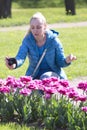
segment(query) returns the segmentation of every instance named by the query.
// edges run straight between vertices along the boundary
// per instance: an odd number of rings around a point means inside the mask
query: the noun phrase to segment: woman
[[[53,30],[48,29],[46,22],[46,20],[44,16],[39,12],[37,12],[31,17],[30,22],[30,28],[27,34],[24,38],[21,46],[20,47],[18,52],[15,58],[10,58],[6,57],[6,66],[10,69],[15,69],[21,66],[24,62],[26,58],[27,55],[29,59],[29,64],[28,68],[26,72],[26,76],[31,76],[35,79],[41,79],[46,77],[55,76],[60,78],[61,79],[67,79],[67,77],[62,68],[70,65],[72,61],[76,60],[76,56],[70,55],[66,57],[64,55],[64,51],[61,43],[59,39],[58,38],[58,32],[57,32]]]

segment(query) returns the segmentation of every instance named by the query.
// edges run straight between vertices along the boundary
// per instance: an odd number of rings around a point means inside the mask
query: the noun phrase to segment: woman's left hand
[[[72,54],[70,54],[70,55],[66,57],[66,63],[70,63],[78,58],[75,57],[77,56],[75,56]]]

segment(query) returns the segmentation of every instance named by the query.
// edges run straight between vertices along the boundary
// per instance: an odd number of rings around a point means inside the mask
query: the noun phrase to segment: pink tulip
[[[66,95],[67,91],[67,89],[61,86],[60,88],[59,86],[58,92],[61,94]]]
[[[46,87],[45,85],[44,90],[45,92],[50,94],[54,94],[58,92],[57,91],[56,89],[51,87]]]
[[[66,80],[60,80],[59,82],[62,86],[67,87],[69,87],[69,82]]]
[[[32,79],[32,77],[30,76],[21,76],[20,79],[20,81],[26,84],[26,83],[31,81]]]
[[[81,95],[79,96],[74,100],[78,101],[82,101],[83,102],[87,100],[87,96]]]
[[[85,91],[87,88],[87,82],[80,82],[77,87],[77,88],[81,89]]]
[[[69,98],[73,98],[74,99],[78,97],[79,93],[73,88],[68,88],[67,90],[67,94]]]
[[[46,99],[50,99],[51,98],[51,94],[49,93],[45,93],[44,99],[45,98]]]
[[[7,86],[1,86],[0,88],[0,92],[3,93],[9,93],[10,92],[10,88]]]
[[[87,106],[85,106],[81,108],[82,111],[87,112]]]
[[[24,89],[21,89],[19,93],[22,95],[27,96],[31,94],[32,92],[33,91],[27,88],[22,88]]]

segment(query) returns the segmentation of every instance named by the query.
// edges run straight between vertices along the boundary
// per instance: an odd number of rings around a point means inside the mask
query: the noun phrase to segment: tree
[[[65,7],[67,16],[69,14],[75,15],[76,14],[75,9],[75,1],[73,0],[66,0],[64,1],[65,3]]]
[[[12,0],[0,0],[0,18],[5,18],[10,17],[11,19],[12,13],[11,15],[11,10]]]

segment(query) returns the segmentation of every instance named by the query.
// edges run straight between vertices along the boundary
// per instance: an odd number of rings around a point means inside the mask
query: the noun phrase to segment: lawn
[[[8,124],[3,123],[1,124],[0,125],[0,130],[35,130],[34,127],[31,127],[31,128],[24,125],[22,126],[15,123],[6,123]]]
[[[82,8],[77,8],[76,11],[76,15],[66,15],[65,12],[65,8],[63,7],[59,7],[61,8],[39,8],[23,9],[16,9],[12,8],[12,18],[2,19],[0,21],[0,26],[12,26],[25,25],[29,23],[29,20],[33,13],[34,15],[34,13],[39,11],[42,12],[47,19],[47,23],[54,23],[73,22],[86,21],[87,19],[87,14],[86,16],[87,12],[87,8],[86,7]]]
[[[72,53],[77,56],[77,60],[70,65],[69,67],[65,68],[64,68],[66,73],[67,73],[68,78],[71,79],[81,76],[86,76],[87,74],[87,69],[86,65],[87,57],[86,58],[87,52],[87,43],[86,45],[87,37],[87,27],[76,27],[72,28],[60,28],[55,30],[60,33],[59,37],[61,41],[62,42],[64,47],[65,53],[66,56],[71,53]],[[23,66],[15,70],[8,70],[8,69],[5,65],[5,64],[4,60],[6,56],[10,56],[14,57],[16,54],[24,36],[26,32],[24,31],[11,31],[9,32],[1,32],[0,35],[0,63],[1,61],[0,68],[0,76],[1,78],[5,78],[9,75],[14,75],[12,76],[20,77],[21,75],[25,75],[25,72],[27,68],[28,62],[27,58]]]

